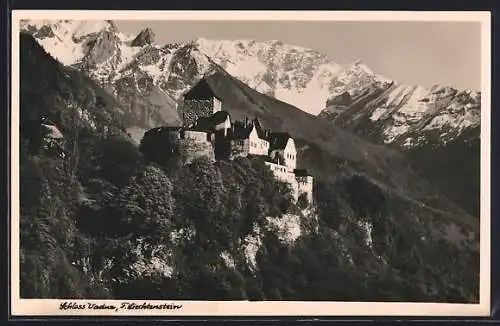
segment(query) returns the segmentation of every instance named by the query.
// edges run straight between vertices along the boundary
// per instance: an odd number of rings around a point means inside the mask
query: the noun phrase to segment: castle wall
[[[217,112],[222,110],[222,102],[220,100],[215,97],[213,97],[213,113]]]
[[[168,131],[164,137],[166,137],[169,144],[178,144],[181,138],[181,134],[180,131]]]
[[[285,160],[285,165],[292,171],[297,168],[296,167],[296,153],[297,153],[293,139],[289,138],[286,146],[283,153],[283,156]]]
[[[184,131],[184,136],[183,138],[192,140],[199,143],[203,143],[208,142],[206,143],[211,143],[209,137],[210,137],[206,132],[193,130],[188,130]]]
[[[302,193],[306,193],[308,202],[311,204],[313,201],[313,177],[311,176],[297,176],[296,179],[298,187],[298,195],[299,197]]]
[[[293,172],[290,172],[286,166],[280,165],[273,163],[269,162],[265,162],[265,164],[269,167],[273,174],[275,178],[290,185],[292,195],[295,201],[298,199],[299,191],[298,183]]]
[[[179,151],[181,155],[184,164],[188,164],[196,158],[202,157],[206,157],[212,161],[215,161],[215,155],[213,146],[207,135],[208,134],[204,132],[194,131],[187,130],[189,131],[185,131],[184,136],[179,143]]]
[[[299,196],[304,193],[306,194],[308,202],[311,204],[313,201],[313,176],[297,176],[292,172],[285,166],[269,162],[265,162],[266,166],[268,166],[272,172],[275,178],[281,181],[286,182],[290,185],[292,195],[295,201],[297,201]]]
[[[247,157],[249,152],[249,140],[247,139],[238,139],[236,140],[231,140],[231,155],[233,158],[236,157]]]

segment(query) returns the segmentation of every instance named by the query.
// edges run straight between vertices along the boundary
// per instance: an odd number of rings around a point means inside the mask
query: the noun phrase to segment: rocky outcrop
[[[119,41],[118,37],[112,32],[108,31],[104,31],[89,38],[84,46],[84,50],[86,54],[83,60],[86,69],[95,69],[99,65],[114,57],[116,63],[119,53],[115,53],[118,49],[118,45]]]
[[[155,40],[155,35],[151,28],[146,28],[141,31],[132,42],[130,46],[137,47],[144,47],[142,46],[153,44]]]

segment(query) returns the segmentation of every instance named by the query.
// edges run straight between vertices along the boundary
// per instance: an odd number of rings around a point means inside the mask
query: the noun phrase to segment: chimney
[[[248,118],[249,117],[245,116],[244,121],[244,126],[247,127],[248,125]]]

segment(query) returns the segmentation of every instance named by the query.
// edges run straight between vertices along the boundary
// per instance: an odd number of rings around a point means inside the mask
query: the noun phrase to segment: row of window
[[[250,142],[250,146],[254,148],[257,148],[259,145],[258,143],[251,141]],[[260,143],[260,148],[263,149],[267,147],[268,146],[264,146],[266,145],[265,142],[261,141]]]
[[[287,158],[293,160],[295,160],[295,155],[289,154],[287,154]]]
[[[274,171],[278,170],[282,172],[286,172],[286,168],[284,167],[273,166],[273,170],[276,170]]]

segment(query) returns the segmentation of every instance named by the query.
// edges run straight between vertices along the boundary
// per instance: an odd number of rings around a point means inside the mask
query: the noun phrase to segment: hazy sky
[[[397,81],[404,83],[428,86],[439,84],[481,90],[481,44],[480,23],[475,22],[326,22],[282,21],[278,22],[262,21],[114,21],[121,31],[127,33],[136,33],[146,27],[151,27],[155,34],[157,42],[162,43],[190,40],[201,37],[213,39],[234,39],[279,40],[285,43],[310,48],[326,54],[334,61],[344,65],[359,58],[375,72]]]

